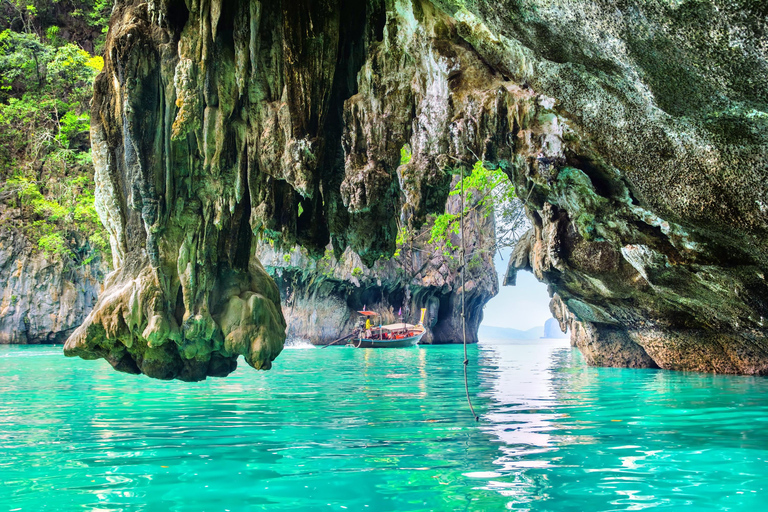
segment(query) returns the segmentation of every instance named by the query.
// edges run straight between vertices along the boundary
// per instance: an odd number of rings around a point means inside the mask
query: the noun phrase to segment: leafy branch
[[[482,161],[477,161],[468,175],[461,171],[462,176],[451,191],[449,196],[456,196],[464,193],[464,209],[463,214],[464,218],[478,211],[485,218],[493,214],[496,221],[495,245],[494,250],[514,245],[525,222],[523,206],[517,197],[514,187],[506,173],[500,168],[488,169]],[[447,256],[457,249],[451,241],[451,235],[459,235],[462,213],[445,213],[435,216],[428,243],[440,247]]]

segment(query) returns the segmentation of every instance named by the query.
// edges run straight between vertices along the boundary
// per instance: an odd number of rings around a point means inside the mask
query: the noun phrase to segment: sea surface
[[[462,369],[462,347],[449,346],[403,349],[286,349],[269,372],[257,372],[243,364],[231,377],[198,383],[166,382],[116,373],[105,362],[63,358],[60,347],[0,347],[0,511],[340,511],[456,511],[530,510],[534,511],[689,510],[763,511],[768,509],[768,379],[643,370],[589,368],[565,340],[485,341],[469,350],[469,391],[480,418],[476,423],[467,408]]]

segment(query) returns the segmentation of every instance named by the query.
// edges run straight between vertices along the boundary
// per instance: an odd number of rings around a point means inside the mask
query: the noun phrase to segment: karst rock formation
[[[194,381],[231,372],[240,354],[254,368],[268,368],[283,346],[285,327],[278,289],[254,254],[258,239],[270,239],[284,247],[302,246],[311,257],[321,258],[329,243],[338,257],[349,247],[368,266],[394,253],[399,218],[418,228],[429,213],[444,211],[452,169],[469,167],[479,159],[503,169],[515,184],[534,227],[518,247],[506,280],[512,283],[516,269],[527,268],[550,285],[553,312],[591,364],[757,374],[768,373],[767,203],[768,75],[768,4],[758,0],[501,0],[497,1],[343,0],[117,0],[106,44],[105,68],[94,86],[92,139],[100,214],[111,235],[115,267],[92,313],[66,343],[66,354],[107,359],[117,370]],[[400,149],[409,143],[414,158],[401,164]]]

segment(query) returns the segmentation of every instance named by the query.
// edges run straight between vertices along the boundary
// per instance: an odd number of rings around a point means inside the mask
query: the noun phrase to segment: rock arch
[[[447,0],[377,0],[165,1],[118,0],[107,41],[106,65],[95,86],[92,137],[100,213],[111,234],[116,267],[94,311],[66,343],[66,354],[106,358],[116,369],[190,381],[231,372],[239,354],[255,368],[268,368],[282,347],[285,330],[277,289],[251,252],[256,235],[303,246],[319,256],[330,241],[337,253],[350,246],[368,263],[394,252],[397,215],[418,223],[436,209],[448,186],[444,169],[479,158],[499,164],[515,183],[535,227],[516,259],[550,285],[555,316],[571,326],[575,342],[594,364],[760,374],[768,372],[766,257],[766,153],[768,94],[764,7],[709,0],[660,5],[629,1],[585,0],[557,9],[545,0],[454,2]],[[407,141],[414,152],[411,161],[401,165],[399,150]]]

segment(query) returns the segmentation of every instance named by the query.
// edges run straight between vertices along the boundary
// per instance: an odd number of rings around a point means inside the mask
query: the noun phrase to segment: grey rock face
[[[472,13],[457,12],[469,20],[463,33],[485,51],[488,59],[537,91],[554,99],[552,114],[561,128],[554,144],[541,144],[541,154],[530,156],[514,173],[519,187],[528,191],[528,212],[535,226],[520,249],[506,280],[513,281],[515,268],[528,268],[551,286],[553,312],[591,364],[750,374],[768,374],[768,287],[765,280],[768,218],[764,204],[768,174],[768,46],[765,4],[714,1],[678,2],[549,2],[530,0],[497,10],[484,1],[476,4]],[[499,36],[495,44],[487,44],[483,29]]]
[[[0,236],[0,344],[22,344],[63,343],[67,338],[83,321],[94,305],[107,269],[105,263],[97,259],[84,266],[78,266],[58,260],[52,261],[40,253],[34,253],[30,244],[22,234],[14,230],[4,230]]]

